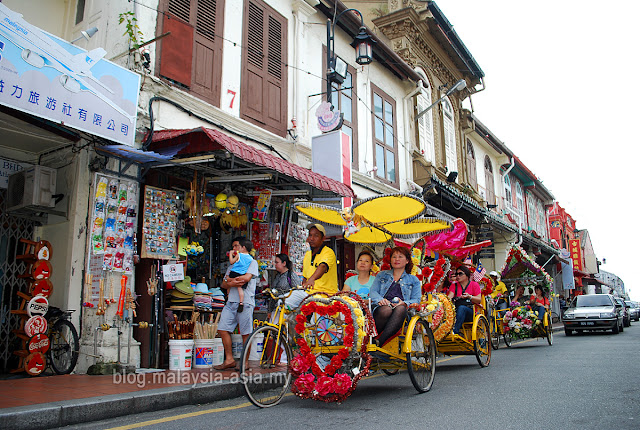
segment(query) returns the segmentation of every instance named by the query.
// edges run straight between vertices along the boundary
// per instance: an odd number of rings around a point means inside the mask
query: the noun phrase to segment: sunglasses
[[[456,272],[455,275],[457,276],[461,276],[466,274],[463,272]]]

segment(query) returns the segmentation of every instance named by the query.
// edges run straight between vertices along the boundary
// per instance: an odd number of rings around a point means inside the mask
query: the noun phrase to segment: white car
[[[591,295],[581,295],[576,297],[564,313],[562,320],[566,336],[572,335],[574,331],[578,332],[582,331],[611,330],[614,334],[618,334],[624,330],[622,312],[622,306],[616,302],[614,296],[607,294],[595,294]]]

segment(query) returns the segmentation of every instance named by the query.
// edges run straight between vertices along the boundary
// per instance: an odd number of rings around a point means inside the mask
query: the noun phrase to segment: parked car
[[[629,308],[630,318],[631,319],[635,321],[639,321],[640,319],[640,304],[637,303],[639,302],[631,301],[625,301],[625,304],[627,304]]]
[[[615,300],[622,306],[623,314],[623,326],[628,328],[631,324],[630,309],[626,304],[623,298],[617,297],[615,297]]]
[[[582,295],[575,297],[565,312],[562,319],[566,336],[572,335],[573,331],[580,332],[584,331],[611,330],[614,334],[618,334],[624,330],[622,309],[623,310],[624,306],[616,301],[615,297],[609,294],[596,294],[592,295]]]

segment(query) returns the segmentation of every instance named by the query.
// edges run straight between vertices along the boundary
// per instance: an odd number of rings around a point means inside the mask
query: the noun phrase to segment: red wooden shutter
[[[223,9],[217,0],[198,0],[195,27],[195,38],[193,52],[192,91],[216,106],[220,106],[220,82],[222,58],[222,41],[221,37],[222,29],[222,16],[217,15],[222,15]]]
[[[285,65],[287,58],[287,20],[260,0],[250,0],[245,3],[244,36],[244,45],[248,48],[243,53],[243,67],[241,105],[241,116],[245,119],[263,126],[268,130],[285,137],[287,122],[287,70]]]
[[[160,59],[160,75],[174,81],[189,87],[191,86],[192,68],[193,38],[194,28],[188,24],[189,10],[189,0],[182,0],[169,2],[169,10],[175,9],[187,18],[187,23],[169,13],[165,13],[163,20],[163,33],[171,32],[170,35],[161,40]],[[179,4],[183,8],[172,8],[172,4]]]

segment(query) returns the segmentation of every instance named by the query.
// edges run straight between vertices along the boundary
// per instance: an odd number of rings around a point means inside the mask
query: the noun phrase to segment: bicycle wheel
[[[545,319],[547,323],[546,330],[546,337],[547,341],[550,346],[553,345],[553,335],[552,318],[550,318],[548,313],[545,314]]]
[[[476,336],[477,340],[474,341],[474,349],[477,360],[481,367],[486,367],[490,364],[492,348],[489,345],[491,341],[488,322],[484,316],[480,316],[478,322],[476,329]]]
[[[426,322],[422,320],[418,320],[411,334],[411,352],[406,355],[408,371],[412,383],[418,392],[423,393],[429,391],[432,386],[435,374],[436,362],[436,345],[432,331]]]
[[[271,326],[263,326],[254,331],[245,344],[241,358],[241,376],[245,392],[251,403],[259,407],[264,408],[277,405],[288,391],[292,378],[289,372],[287,360],[292,358],[291,348],[285,336],[281,334],[278,339],[278,329]],[[254,344],[254,339],[263,340],[263,348],[261,352],[256,351],[252,356],[250,352],[250,345]]]
[[[399,371],[399,369],[382,369],[382,370],[387,376],[391,376],[396,375]]]
[[[500,332],[498,324],[497,318],[493,317],[491,319],[491,345],[494,350],[496,350],[499,348],[500,338]]]
[[[77,362],[79,353],[79,340],[77,332],[75,328],[71,322],[67,320],[61,319],[56,322],[50,332],[50,345],[49,356],[51,366],[55,373],[60,374],[68,374],[72,372]]]
[[[507,347],[511,347],[512,345],[513,338],[511,332],[512,331],[508,331],[503,334],[503,337],[505,344]]]

